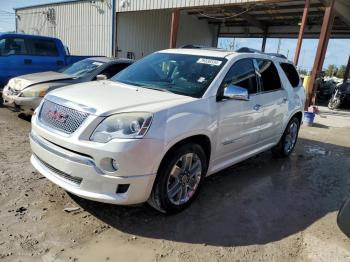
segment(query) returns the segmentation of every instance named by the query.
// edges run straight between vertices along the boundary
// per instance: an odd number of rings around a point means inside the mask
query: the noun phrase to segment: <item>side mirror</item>
[[[224,92],[223,97],[225,98],[237,100],[241,100],[248,101],[249,99],[249,94],[247,89],[238,86],[232,85],[228,85],[224,90]]]
[[[339,211],[338,214],[337,219],[337,223],[342,232],[348,237],[350,238],[350,200],[347,200],[343,205]]]
[[[99,81],[103,80],[107,80],[107,76],[102,74],[100,74],[96,76],[96,80]]]

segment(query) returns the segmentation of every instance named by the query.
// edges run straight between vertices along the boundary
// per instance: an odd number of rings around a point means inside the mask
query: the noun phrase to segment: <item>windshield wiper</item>
[[[174,92],[169,91],[171,90],[156,87],[152,86],[139,86],[143,88],[150,89],[159,91],[163,92],[172,93]]]

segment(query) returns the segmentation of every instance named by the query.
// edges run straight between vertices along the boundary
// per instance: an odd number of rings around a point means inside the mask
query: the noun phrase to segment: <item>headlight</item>
[[[36,87],[30,87],[23,90],[20,95],[22,97],[44,97],[48,88],[46,87],[42,87],[38,86]]]
[[[151,113],[143,112],[138,112],[136,113],[123,113],[110,116],[103,120],[95,130],[90,138],[91,141],[106,143],[111,140],[115,138],[120,138],[124,139],[129,138],[142,138],[147,132],[151,124],[153,115]]]

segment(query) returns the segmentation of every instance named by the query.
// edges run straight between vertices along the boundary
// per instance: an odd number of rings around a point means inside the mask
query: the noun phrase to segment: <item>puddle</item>
[[[324,148],[317,146],[305,146],[306,152],[307,154],[314,155],[326,155],[328,151]]]

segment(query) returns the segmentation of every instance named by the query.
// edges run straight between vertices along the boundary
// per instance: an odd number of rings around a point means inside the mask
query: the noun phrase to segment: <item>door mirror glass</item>
[[[249,94],[247,89],[234,85],[228,85],[224,90],[224,95],[223,93],[224,98],[232,99],[237,100],[241,100],[248,101],[249,99]]]
[[[100,74],[96,76],[96,80],[99,81],[103,80],[107,80],[107,76],[102,74]]]

